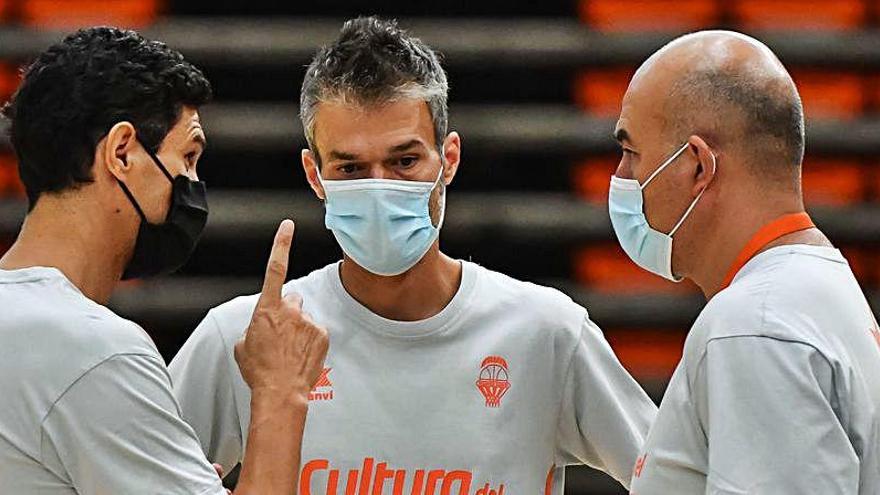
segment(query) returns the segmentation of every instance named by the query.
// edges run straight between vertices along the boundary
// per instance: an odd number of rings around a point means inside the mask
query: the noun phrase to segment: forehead
[[[190,140],[193,136],[200,136],[204,137],[204,131],[202,127],[198,110],[194,107],[184,106],[181,111],[179,119],[170,130],[165,140],[180,143]]]
[[[424,100],[406,99],[377,105],[357,105],[339,102],[322,102],[318,104],[315,119],[314,137],[315,143],[322,153],[326,150],[335,150],[356,153],[365,153],[374,148],[385,149],[402,141],[420,138],[426,143],[434,145],[434,130],[429,107]]]
[[[668,119],[667,113],[669,108],[667,104],[673,76],[666,67],[658,66],[643,67],[632,79],[622,101],[620,117],[617,124],[617,129],[623,128],[633,140],[638,140],[640,136],[653,135],[658,135],[660,130],[665,126]]]

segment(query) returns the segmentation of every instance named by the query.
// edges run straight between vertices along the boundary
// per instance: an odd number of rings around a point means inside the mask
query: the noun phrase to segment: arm
[[[758,336],[747,336],[712,340],[708,343],[706,353],[698,368],[695,387],[695,399],[709,444],[709,470],[706,493],[747,493],[755,495],[851,494],[858,492],[859,462],[832,405],[838,399],[833,380],[833,368],[823,355],[810,345]]]
[[[587,318],[579,340],[575,346],[568,367],[564,388],[559,430],[559,453],[570,463],[583,463],[605,471],[628,489],[633,467],[645,440],[649,428],[657,412],[657,408],[630,374],[623,368],[597,326]]]
[[[284,493],[295,493],[294,489],[300,469],[301,446],[308,404],[307,397],[284,399],[275,393],[265,392],[254,392],[251,402],[251,418],[248,437],[248,445],[243,463],[243,467],[235,495],[259,495],[267,493],[282,493],[269,491],[276,487],[290,487]]]
[[[328,348],[327,331],[315,325],[301,310],[302,300],[296,295],[282,296],[282,289],[287,271],[288,257],[293,234],[293,223],[286,219],[280,226],[270,255],[262,292],[245,335],[235,346],[234,353],[243,377],[252,391],[251,414],[247,447],[236,494],[253,495],[276,494],[295,494],[300,467],[301,446],[308,401],[308,394],[320,374]]]

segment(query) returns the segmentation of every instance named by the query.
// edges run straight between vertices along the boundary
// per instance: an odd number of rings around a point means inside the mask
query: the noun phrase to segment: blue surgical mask
[[[609,192],[609,212],[613,228],[621,246],[628,256],[641,268],[675,282],[679,282],[683,279],[675,276],[672,271],[672,258],[673,236],[693,210],[705,191],[700,192],[670,232],[666,234],[653,229],[648,222],[644,212],[644,201],[643,190],[667,167],[672,163],[688,148],[689,144],[685,143],[682,147],[661,164],[642,185],[636,179],[624,179],[612,175]],[[713,170],[715,166],[715,159],[713,154]]]
[[[399,275],[413,267],[425,254],[438,237],[445,212],[445,193],[440,199],[440,220],[435,228],[429,215],[429,200],[432,192],[442,179],[443,166],[434,182],[381,179],[325,180],[318,175],[325,192],[325,225],[332,232],[343,251],[357,264],[375,274],[385,276]]]

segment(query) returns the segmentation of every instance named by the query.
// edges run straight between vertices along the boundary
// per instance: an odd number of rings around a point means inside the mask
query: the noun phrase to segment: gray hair
[[[722,134],[731,134],[731,127],[738,127],[737,137],[745,147],[753,150],[756,157],[764,157],[776,166],[800,167],[804,153],[804,120],[803,107],[798,93],[775,78],[763,77],[759,74],[742,74],[722,67],[696,71],[676,82],[671,89],[669,101],[678,106],[675,115],[675,128],[687,127],[690,133],[698,126],[690,120],[698,118],[704,121],[713,121],[715,137],[720,139]],[[740,118],[732,121],[730,111],[736,112]],[[716,113],[714,119],[705,115]]]
[[[315,117],[318,104],[322,102],[337,102],[360,105],[382,104],[405,99],[422,99],[428,104],[433,122],[436,146],[441,147],[448,128],[448,109],[447,104],[448,84],[446,75],[435,52],[420,40],[411,36],[397,26],[396,21],[370,17],[360,17],[346,22],[334,43],[319,50],[307,70],[302,86],[300,100],[300,115],[308,145],[318,155],[314,140]]]

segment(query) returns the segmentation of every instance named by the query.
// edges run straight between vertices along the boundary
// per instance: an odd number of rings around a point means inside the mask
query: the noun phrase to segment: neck
[[[399,321],[416,321],[425,319],[435,315],[448,305],[458,290],[460,284],[462,268],[460,263],[441,253],[436,242],[419,262],[404,274],[388,277],[375,275],[356,264],[346,256],[340,268],[340,276],[345,290],[356,300],[374,313],[387,319]]]
[[[687,233],[700,238],[689,242],[688,259],[693,260],[692,266],[685,268],[686,277],[691,279],[700,287],[706,298],[710,299],[724,288],[724,279],[745,246],[762,227],[784,215],[804,212],[803,202],[797,197],[767,201],[763,204],[753,199],[746,203],[736,201],[732,208],[716,210],[714,217],[716,224],[700,232]],[[772,247],[789,244],[807,244],[830,245],[827,239],[816,228],[786,235],[772,241],[760,249],[759,253]],[[741,207],[748,203],[748,208]]]
[[[120,279],[131,248],[119,250],[111,247],[122,245],[120,233],[108,232],[107,226],[111,224],[111,219],[101,218],[101,214],[91,202],[68,198],[64,199],[44,194],[35,207],[28,215],[15,242],[0,260],[0,269],[11,270],[42,266],[56,268],[87,297],[101,304],[106,304],[115,286]]]

